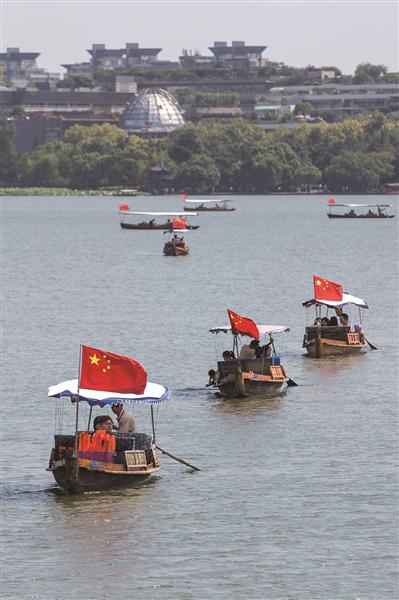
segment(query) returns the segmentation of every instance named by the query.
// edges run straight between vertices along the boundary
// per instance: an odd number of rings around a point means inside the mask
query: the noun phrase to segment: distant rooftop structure
[[[260,67],[265,65],[267,61],[261,56],[268,46],[263,45],[253,45],[247,46],[245,41],[232,41],[231,46],[228,45],[226,41],[215,41],[213,46],[208,48],[214,56],[216,64],[228,66],[234,70],[248,70],[252,68]]]
[[[107,49],[105,44],[92,44],[92,48],[87,50],[91,57],[93,72],[100,70],[112,70],[116,68],[126,68],[154,63],[158,60],[158,55],[162,49],[160,48],[140,48],[138,42],[127,42],[124,48],[114,49]]]
[[[30,72],[39,70],[35,61],[41,53],[35,52],[20,52],[20,49],[15,47],[8,47],[6,52],[0,53],[0,66],[3,71],[5,80],[10,83],[15,79],[28,78]]]
[[[138,95],[124,111],[121,121],[121,126],[130,133],[135,133],[145,135],[161,135],[169,133],[175,129],[184,125],[183,113],[177,101],[172,95],[161,89],[155,90],[149,90],[147,89]]]

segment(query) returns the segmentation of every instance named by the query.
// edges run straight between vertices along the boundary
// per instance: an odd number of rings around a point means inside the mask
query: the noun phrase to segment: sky
[[[389,71],[398,71],[398,0],[334,0],[276,0],[202,1],[180,0],[176,1],[94,0],[1,0],[1,52],[8,47],[19,47],[21,51],[40,52],[37,65],[52,72],[64,72],[61,63],[88,62],[89,56],[86,51],[94,43],[105,43],[107,48],[123,48],[126,42],[138,42],[141,47],[154,47],[163,48],[158,59],[177,60],[183,48],[209,55],[208,47],[217,41],[243,40],[248,45],[267,45],[263,56],[273,61],[280,61],[292,66],[337,66],[346,74],[353,73],[357,65],[363,62],[386,65]]]

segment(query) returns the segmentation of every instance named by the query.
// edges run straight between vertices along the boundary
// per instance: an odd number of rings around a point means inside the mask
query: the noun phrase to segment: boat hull
[[[103,491],[120,488],[133,487],[145,483],[151,476],[155,472],[159,470],[159,467],[154,467],[145,472],[115,472],[102,470],[87,466],[82,466],[82,461],[78,459],[68,458],[58,462],[64,463],[51,468],[54,478],[60,488],[69,493],[81,493],[93,491]]]
[[[257,397],[266,397],[278,393],[285,382],[283,381],[273,382],[251,381],[245,380],[242,391],[238,391],[235,382],[221,383],[218,387],[220,393],[222,397],[227,398]]]
[[[353,345],[343,342],[339,344],[333,340],[319,338],[317,339],[311,340],[305,344],[306,351],[311,358],[321,358],[331,356],[355,355],[364,352],[367,346],[366,342],[358,345]]]
[[[187,244],[183,244],[178,245],[171,242],[167,242],[164,247],[164,255],[167,256],[183,256],[188,254],[189,252],[189,248]]]
[[[327,213],[327,217],[334,219],[383,219],[392,218],[396,215],[375,215],[377,214],[370,215],[366,214],[362,215],[349,215],[345,214],[341,215],[337,214]]]

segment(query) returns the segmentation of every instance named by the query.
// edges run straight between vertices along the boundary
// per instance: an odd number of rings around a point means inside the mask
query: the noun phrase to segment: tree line
[[[165,190],[205,193],[216,191],[225,191],[249,193],[267,193],[279,191],[294,191],[312,185],[321,185],[332,192],[368,192],[377,190],[381,183],[399,181],[399,121],[395,115],[389,117],[376,112],[330,124],[303,125],[296,129],[281,128],[270,133],[243,120],[235,120],[199,125],[187,124],[164,138],[148,139],[129,134],[115,125],[71,126],[62,139],[40,146],[18,157],[12,143],[12,122],[4,121],[0,127],[0,179],[2,185],[26,187],[65,187],[75,189],[97,189],[113,186],[134,187],[144,191]]]

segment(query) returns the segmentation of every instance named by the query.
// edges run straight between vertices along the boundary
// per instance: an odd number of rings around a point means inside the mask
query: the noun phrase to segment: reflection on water
[[[326,218],[325,199],[317,196],[235,198],[237,211],[225,214],[205,213],[198,217],[201,228],[190,235],[190,254],[180,260],[163,260],[161,237],[151,232],[121,231],[115,198],[13,198],[4,200],[4,328],[3,451],[3,545],[4,587],[10,599],[65,600],[186,599],[343,599],[392,600],[399,597],[396,575],[398,486],[397,481],[397,379],[391,363],[397,347],[397,277],[391,271],[397,259],[397,220],[339,223]],[[198,474],[162,455],[160,474],[139,488],[71,496],[52,492],[52,474],[45,471],[52,443],[55,403],[46,398],[48,385],[76,376],[80,342],[136,357],[147,369],[150,380],[162,382],[172,390],[171,401],[155,410],[158,445],[203,469]],[[289,376],[299,384],[271,397],[229,400],[217,399],[207,387],[207,373],[218,356],[209,328],[227,321],[226,307],[259,321],[290,326],[290,332],[275,337],[276,347]],[[314,272],[335,280],[368,301],[367,334],[380,350],[346,358],[309,359],[302,349],[305,318],[301,302],[311,295]],[[136,210],[181,209],[179,198],[135,198]],[[133,412],[141,430],[152,430],[148,408],[137,406]],[[65,434],[74,429],[74,410],[69,405],[61,420]],[[304,228],[312,235],[312,244],[304,244]],[[373,251],[363,242],[372,238]]]

